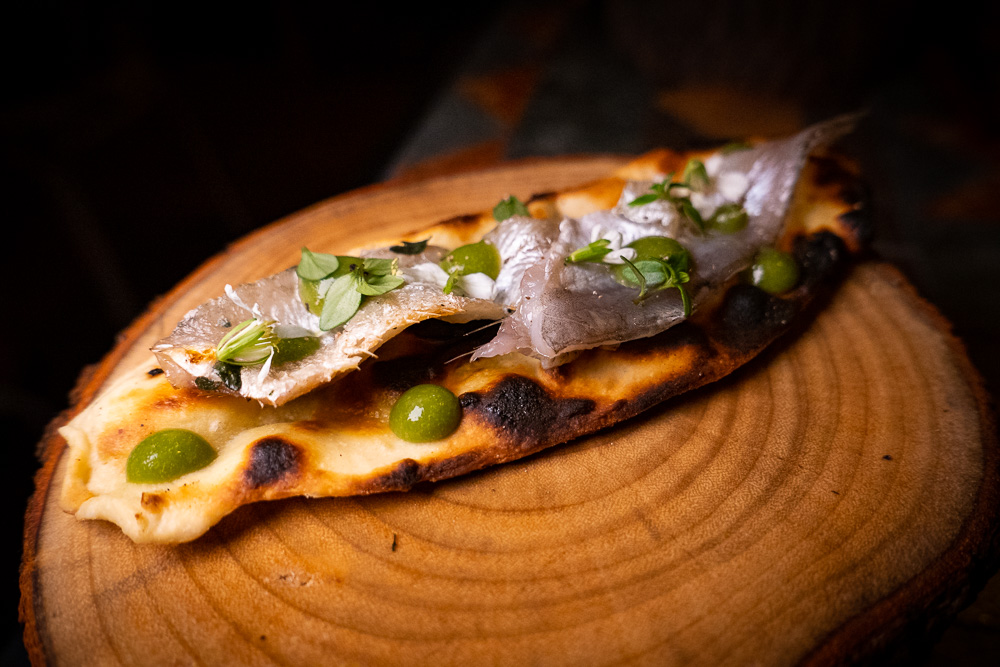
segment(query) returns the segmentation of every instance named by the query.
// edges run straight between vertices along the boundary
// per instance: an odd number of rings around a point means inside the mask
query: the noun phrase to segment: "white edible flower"
[[[276,351],[272,344],[271,350],[258,374],[257,379],[258,383],[264,382],[268,374]]]
[[[407,267],[401,269],[401,273],[411,282],[429,283],[443,289],[448,279],[448,273],[436,263],[426,262]]]
[[[494,280],[484,273],[475,273],[458,277],[456,282],[461,291],[470,297],[488,300],[493,300],[496,289],[496,284]]]
[[[691,192],[690,201],[692,205],[705,220],[715,211],[718,206],[718,195],[709,195],[697,192]]]
[[[605,233],[601,227],[595,226],[592,231],[591,236],[591,243],[595,242],[599,240],[605,240],[609,242],[607,248],[611,251],[603,257],[601,261],[608,264],[625,264],[625,259],[632,260],[637,256],[634,248],[622,248],[623,237],[621,232],[617,231],[613,231]]]
[[[257,319],[263,321],[263,317],[260,309],[259,304],[255,303],[252,308],[246,305],[245,303],[230,284],[226,284],[224,288],[226,295],[235,305],[248,311]]]
[[[739,172],[726,172],[719,175],[716,182],[717,191],[727,200],[733,202],[739,201],[746,192],[749,186],[749,180],[746,174]]]
[[[706,173],[711,178],[717,175],[722,165],[723,157],[720,153],[714,153],[703,161]]]
[[[494,298],[496,290],[496,282],[484,273],[474,273],[457,277],[454,284],[456,288],[469,297],[490,300]],[[428,283],[442,289],[446,286],[449,276],[447,272],[437,264],[428,262],[419,264],[403,269],[402,273],[413,282]]]

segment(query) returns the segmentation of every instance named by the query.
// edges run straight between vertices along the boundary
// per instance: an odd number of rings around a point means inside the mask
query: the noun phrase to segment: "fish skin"
[[[356,369],[362,361],[374,356],[378,347],[407,327],[425,319],[447,318],[451,321],[469,321],[475,319],[498,319],[506,312],[492,301],[442,293],[439,287],[413,281],[383,295],[366,299],[354,317],[345,324],[327,332],[318,332],[318,318],[307,310],[298,295],[298,278],[293,267],[278,274],[233,288],[236,294],[247,306],[258,305],[263,319],[303,327],[319,333],[320,348],[305,358],[270,368],[265,376],[260,376],[261,365],[241,367],[241,388],[236,392],[221,383],[214,369],[214,348],[229,329],[225,324],[235,325],[253,315],[226,296],[216,298],[190,311],[169,335],[154,345],[152,351],[174,387],[197,387],[197,378],[203,377],[217,383],[215,391],[242,396],[269,405],[280,405]]]
[[[565,265],[565,256],[595,240],[594,228],[621,234],[623,246],[642,236],[661,235],[677,239],[692,255],[691,281],[685,285],[696,309],[714,289],[750,265],[758,248],[773,244],[781,232],[798,178],[810,153],[852,130],[859,115],[846,115],[815,125],[789,138],[761,144],[753,148],[722,155],[717,173],[743,173],[749,183],[741,202],[750,218],[746,229],[731,235],[702,234],[691,224],[682,224],[656,201],[651,215],[639,215],[629,210],[628,203],[641,188],[632,183],[626,184],[622,198],[614,209],[587,214],[578,220],[564,219],[560,225],[558,238],[551,244],[542,264],[533,266],[524,273],[514,313],[503,321],[495,338],[475,351],[471,360],[515,352],[538,358],[547,369],[568,361],[576,351],[642,338],[657,334],[685,319],[679,291],[671,288],[651,295],[639,304],[632,303],[637,291],[617,284],[604,266],[591,264]]]

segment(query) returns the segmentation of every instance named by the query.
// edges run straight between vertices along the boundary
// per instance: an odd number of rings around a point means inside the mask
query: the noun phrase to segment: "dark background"
[[[228,243],[270,221],[347,190],[391,177],[410,178],[519,157],[603,152],[634,153],[661,145],[683,148],[724,139],[688,112],[699,105],[671,95],[709,81],[761,104],[729,111],[734,139],[745,129],[764,131],[864,108],[870,113],[848,145],[866,169],[879,214],[876,251],[899,264],[922,292],[948,316],[993,390],[999,379],[1000,209],[1000,67],[997,10],[989,3],[960,2],[921,10],[911,3],[842,2],[816,8],[802,2],[735,3],[567,2],[462,3],[442,8],[405,4],[388,10],[372,3],[318,10],[307,4],[268,2],[229,8],[169,4],[41,2],[6,10],[0,25],[3,85],[0,95],[0,178],[5,236],[3,312],[7,321],[0,329],[0,412],[9,441],[3,474],[5,547],[0,556],[0,623],[6,648],[0,662],[24,662],[15,605],[23,510],[33,487],[34,447],[47,423],[64,408],[79,372],[109,352],[118,333],[150,303]],[[986,609],[988,632],[1000,634],[998,609]],[[721,112],[709,104],[701,120]]]

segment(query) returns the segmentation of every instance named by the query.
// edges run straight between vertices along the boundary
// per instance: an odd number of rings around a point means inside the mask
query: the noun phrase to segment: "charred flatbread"
[[[721,378],[747,362],[791,325],[818,292],[834,282],[838,268],[864,245],[868,230],[856,172],[847,161],[825,153],[824,146],[848,129],[850,121],[837,120],[782,141],[739,150],[682,154],[664,150],[646,154],[607,178],[570,191],[533,197],[509,216],[488,212],[460,217],[371,248],[348,251],[356,279],[380,283],[378,272],[403,279],[395,289],[365,297],[349,320],[317,333],[317,349],[300,359],[277,365],[272,356],[236,368],[238,380],[217,369],[220,343],[238,322],[279,322],[309,331],[324,313],[311,312],[296,269],[241,287],[188,314],[175,332],[155,346],[156,358],[126,374],[61,430],[71,449],[61,504],[79,518],[112,520],[134,541],[171,543],[195,539],[241,504],[293,496],[341,496],[407,489],[419,482],[440,480],[516,459],[622,421],[670,397]],[[200,435],[213,449],[210,463],[167,481],[128,482],[127,468],[136,446],[152,434],[178,429]],[[425,443],[398,437],[389,424],[391,410],[405,390],[425,383],[447,388],[460,404],[461,419],[452,433]],[[456,248],[485,240],[501,255],[501,270],[487,287],[455,280],[447,292],[437,271]],[[785,253],[794,261],[796,278],[785,290],[762,289],[747,272],[762,249]],[[689,253],[688,264],[649,268],[629,248],[636,240],[655,236],[677,239]],[[714,229],[711,215],[725,206],[747,217],[738,229]]]

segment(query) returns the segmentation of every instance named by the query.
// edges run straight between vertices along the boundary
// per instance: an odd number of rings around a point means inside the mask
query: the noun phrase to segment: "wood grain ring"
[[[727,379],[678,399],[625,424],[521,461],[411,492],[355,499],[291,500],[243,507],[197,542],[172,548],[134,545],[110,524],[75,521],[56,505],[62,442],[51,430],[43,444],[46,459],[28,515],[22,582],[26,643],[35,662],[138,664],[185,662],[263,664],[528,662],[594,664],[607,662],[737,664],[838,663],[907,649],[928,624],[944,622],[992,570],[997,552],[998,480],[995,428],[980,381],[943,320],[890,267],[876,263],[859,266],[814,319]],[[487,206],[503,195],[557,189],[600,176],[620,161],[613,158],[536,161],[405,185],[368,188],[318,205],[243,239],[197,271],[128,328],[115,350],[81,382],[78,400],[88,401],[114,373],[140,359],[149,343],[182,313],[227,282],[251,279],[293,263],[303,238],[320,249],[342,248]],[[378,214],[378,230],[364,223]]]

